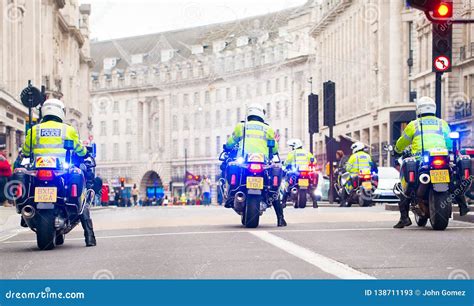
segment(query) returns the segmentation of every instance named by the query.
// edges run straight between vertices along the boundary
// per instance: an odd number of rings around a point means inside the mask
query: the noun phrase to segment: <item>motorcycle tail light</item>
[[[290,178],[289,181],[290,184],[293,184],[293,178]]]
[[[253,172],[261,172],[263,170],[263,166],[261,164],[251,163],[249,166],[249,170]]]
[[[78,190],[77,186],[78,188],[77,184],[72,184],[71,189],[71,197],[77,197],[78,195]]]
[[[464,177],[467,181],[470,177],[470,170],[466,168],[464,171]]]
[[[431,163],[434,168],[441,168],[445,166],[446,162],[444,158],[445,157],[434,157]]]
[[[409,181],[410,183],[414,183],[415,181],[415,173],[412,171],[410,171],[409,174]]]
[[[18,198],[22,197],[23,191],[23,185],[19,186],[18,186],[17,190],[16,188],[15,196]]]
[[[53,179],[54,175],[52,170],[38,170],[37,174],[37,178],[41,180],[45,180],[48,181]]]
[[[354,180],[353,183],[353,187],[356,188],[357,188],[358,184],[357,180]]]
[[[274,176],[273,179],[273,186],[276,187],[279,185],[278,182],[279,181],[278,176]]]
[[[236,183],[236,176],[234,173],[231,177],[231,185],[235,185]]]
[[[300,173],[301,177],[307,177],[308,173],[308,171],[301,171]]]

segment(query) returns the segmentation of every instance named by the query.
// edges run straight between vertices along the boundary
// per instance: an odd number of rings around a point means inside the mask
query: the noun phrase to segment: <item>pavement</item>
[[[428,226],[424,228],[413,226],[397,231],[391,227],[398,218],[398,212],[385,210],[384,204],[368,208],[356,207],[346,208],[332,207],[308,208],[300,210],[289,207],[284,210],[289,227],[276,228],[274,211],[269,210],[261,217],[261,226],[256,229],[245,229],[240,224],[240,217],[231,210],[216,206],[121,208],[110,208],[94,210],[92,214],[99,244],[92,248],[84,247],[82,228],[78,227],[66,237],[66,243],[51,251],[39,251],[36,247],[35,234],[28,229],[11,232],[6,236],[8,230],[0,231],[0,250],[2,257],[0,264],[0,279],[69,279],[249,279],[444,279],[474,276],[474,263],[471,258],[474,253],[474,224],[452,220],[446,231],[434,231]],[[7,222],[18,222],[18,215],[10,215]],[[1,209],[0,214],[1,221],[7,213]]]

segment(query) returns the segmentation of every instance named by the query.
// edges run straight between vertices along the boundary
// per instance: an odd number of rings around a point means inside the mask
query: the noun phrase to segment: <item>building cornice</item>
[[[352,4],[352,0],[339,0],[339,2],[326,12],[319,22],[316,23],[310,30],[310,35],[314,37],[316,37],[343,12],[346,8]]]

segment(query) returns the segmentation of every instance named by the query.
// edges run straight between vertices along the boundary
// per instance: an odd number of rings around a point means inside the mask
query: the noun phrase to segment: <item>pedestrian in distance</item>
[[[139,189],[138,189],[136,184],[134,184],[132,190],[133,206],[138,206]]]
[[[4,206],[5,207],[12,207],[10,206],[12,205],[7,202],[7,198],[5,192],[5,187],[8,182],[8,181],[12,174],[12,170],[11,166],[9,162],[5,156],[5,151],[3,150],[1,151],[0,152],[0,205]]]

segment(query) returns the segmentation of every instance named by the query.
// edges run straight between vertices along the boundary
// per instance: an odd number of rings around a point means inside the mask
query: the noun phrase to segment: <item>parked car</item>
[[[399,201],[398,197],[397,197],[393,191],[394,185],[400,182],[399,173],[396,168],[390,167],[378,167],[378,175],[379,179],[377,188],[373,194],[373,202],[390,202],[395,203]]]

